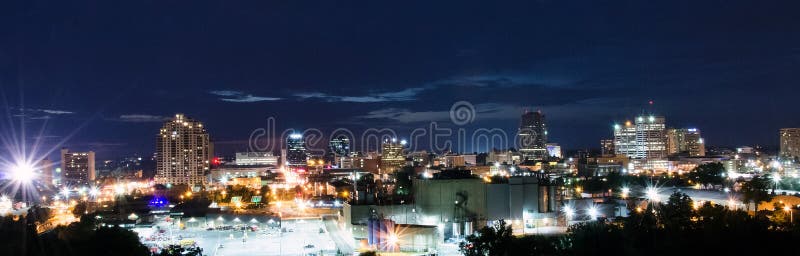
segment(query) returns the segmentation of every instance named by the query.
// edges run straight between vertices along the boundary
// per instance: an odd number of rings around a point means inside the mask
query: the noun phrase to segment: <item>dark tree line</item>
[[[503,222],[492,227],[484,227],[461,244],[461,252],[467,255],[629,255],[797,255],[798,250],[792,241],[800,241],[800,228],[787,220],[787,215],[783,210],[769,211],[760,211],[753,214],[738,210],[731,210],[725,206],[708,204],[696,205],[687,195],[677,192],[662,204],[651,204],[639,211],[633,210],[631,216],[606,222],[585,222],[571,226],[565,236],[527,236],[517,237],[511,236],[510,227]]]
[[[45,233],[37,234],[36,229],[36,223],[45,221],[48,216],[38,213],[32,208],[25,218],[16,218],[9,216],[0,218],[0,252],[4,255],[48,256],[73,255],[89,256],[98,255],[114,255],[129,256],[150,255],[149,251],[139,240],[138,236],[133,232],[125,229],[114,227],[96,227],[93,217],[83,216],[80,221],[66,226],[59,226]]]
[[[116,227],[98,227],[93,216],[89,215],[82,216],[79,222],[75,222],[65,226],[59,226],[41,234],[37,234],[36,225],[43,222],[51,217],[48,210],[35,206],[30,209],[27,215],[20,217],[8,216],[0,217],[0,255],[18,256],[105,256],[109,255],[128,256],[147,256],[151,254],[147,247],[141,243],[137,234],[127,229]],[[167,247],[154,255],[181,255],[185,256],[202,255],[202,248],[184,248],[176,245]]]

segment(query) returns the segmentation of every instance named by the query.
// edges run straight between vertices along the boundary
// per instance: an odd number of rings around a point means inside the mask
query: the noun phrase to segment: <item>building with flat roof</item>
[[[273,155],[271,152],[237,152],[235,156],[235,165],[265,165],[278,166],[278,157]]]
[[[91,151],[85,152],[71,152],[66,148],[61,148],[61,176],[62,174],[61,183],[69,186],[86,185],[90,184],[96,179],[95,160],[95,152]]]
[[[684,154],[691,157],[698,157],[705,156],[706,153],[704,140],[701,136],[700,130],[695,128],[685,128],[681,129],[669,129],[666,131],[667,151],[667,155]]]
[[[395,138],[390,140],[386,140],[382,143],[381,147],[380,166],[380,171],[383,173],[390,173],[403,167],[406,163],[406,157],[404,153],[404,150],[406,143],[404,140],[398,141]]]

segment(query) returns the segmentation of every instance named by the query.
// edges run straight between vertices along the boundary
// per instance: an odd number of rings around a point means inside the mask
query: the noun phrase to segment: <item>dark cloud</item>
[[[163,122],[169,119],[171,117],[164,116],[144,114],[127,114],[123,115],[120,115],[118,119],[116,120],[123,122],[141,123],[150,122]]]
[[[475,121],[467,127],[499,127],[512,134],[519,122],[517,117],[524,109],[541,110],[547,115],[550,138],[568,148],[597,147],[597,140],[610,136],[610,124],[645,111],[663,114],[671,126],[691,125],[701,129],[710,145],[777,144],[777,128],[800,125],[800,120],[786,118],[800,115],[800,108],[794,107],[800,51],[800,1],[525,1],[516,3],[458,2],[444,1],[396,4],[383,2],[359,3],[324,2],[311,5],[294,2],[194,2],[188,5],[160,1],[98,2],[90,5],[64,1],[18,2],[0,8],[0,87],[6,106],[32,106],[24,114],[29,118],[46,118],[51,134],[77,133],[64,144],[124,140],[129,144],[115,151],[146,154],[155,150],[153,136],[162,121],[177,112],[203,121],[215,140],[242,141],[268,117],[275,117],[283,128],[332,127],[412,127],[431,120],[448,123],[450,106],[459,101],[468,101],[476,107]],[[15,108],[9,115],[23,114]]]
[[[279,100],[282,98],[272,97],[268,97],[256,96],[239,91],[223,90],[218,91],[210,91],[209,93],[214,95],[221,96],[220,101],[230,102],[245,103],[251,102],[270,101],[274,101]]]

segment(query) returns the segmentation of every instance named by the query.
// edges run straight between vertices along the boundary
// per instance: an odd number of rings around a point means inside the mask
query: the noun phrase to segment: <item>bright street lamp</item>
[[[630,192],[630,188],[626,187],[623,187],[621,190],[621,197],[623,198],[627,198]]]
[[[18,164],[13,167],[12,166],[11,172],[12,170],[12,176],[15,181],[27,183],[33,180],[34,176],[35,176],[34,169],[32,166],[22,163],[24,164]]]

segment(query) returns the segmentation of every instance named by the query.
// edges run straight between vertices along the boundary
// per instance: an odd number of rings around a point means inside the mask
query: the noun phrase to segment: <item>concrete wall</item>
[[[487,206],[487,219],[492,220],[507,219],[510,214],[510,205],[509,188],[508,184],[487,184],[487,200],[486,198]]]
[[[419,212],[423,216],[421,224],[433,225],[454,220],[456,211],[456,202],[464,200],[457,194],[462,194],[466,196],[466,203],[460,202],[469,214],[473,214],[479,219],[484,219],[487,217],[486,186],[481,179],[415,179],[413,187],[415,198],[415,203]]]

